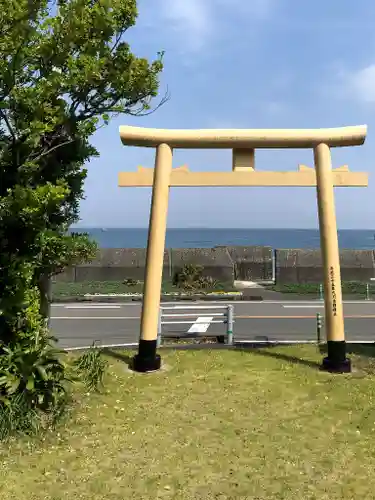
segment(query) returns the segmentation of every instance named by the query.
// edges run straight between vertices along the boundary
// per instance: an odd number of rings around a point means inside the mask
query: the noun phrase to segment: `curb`
[[[164,350],[222,350],[261,349],[273,347],[303,345],[315,345],[318,343],[314,340],[273,340],[260,341],[254,340],[245,341],[247,340],[236,341],[231,345],[212,342],[202,343],[174,343],[163,344],[157,349]],[[95,346],[99,349],[107,350],[137,350],[139,345],[137,341],[132,343],[112,344],[104,344]],[[60,348],[66,352],[89,350],[93,345],[85,345],[87,346],[71,347]],[[356,341],[348,341],[346,346],[355,345],[375,345],[375,341],[361,340]]]
[[[52,303],[65,303],[88,302],[102,303],[121,302],[142,302],[143,296],[103,295],[97,295],[93,294],[91,295],[87,294],[87,295],[72,297],[60,297],[52,299]],[[190,295],[189,296],[183,295],[161,295],[161,302],[170,302],[175,301],[179,302],[184,301],[234,301],[238,300],[239,301],[244,300],[242,293],[238,293],[234,294]]]

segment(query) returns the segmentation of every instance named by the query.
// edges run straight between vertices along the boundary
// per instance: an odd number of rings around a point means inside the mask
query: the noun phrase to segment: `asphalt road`
[[[141,303],[109,304],[79,303],[77,304],[52,304],[51,325],[53,334],[59,339],[59,346],[63,348],[89,346],[94,340],[103,345],[126,344],[137,343],[139,338]],[[235,316],[234,333],[234,341],[271,340],[316,340],[316,314],[321,313],[323,317],[323,337],[324,335],[324,306],[320,301],[294,302],[233,302]],[[215,321],[221,321],[224,310],[222,302],[178,303],[174,302],[169,304],[164,303],[163,307],[171,307],[164,310],[163,327],[163,334],[167,336],[185,335],[189,332],[205,336],[225,335],[226,326]],[[366,341],[375,341],[375,302],[355,301],[344,303],[345,327],[347,340]],[[170,324],[177,321],[184,321],[184,324]],[[190,315],[183,318],[179,315]]]

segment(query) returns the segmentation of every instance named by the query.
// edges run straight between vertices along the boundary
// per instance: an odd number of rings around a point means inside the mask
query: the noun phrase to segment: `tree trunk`
[[[39,277],[38,282],[38,286],[40,294],[40,312],[44,319],[48,328],[50,327],[50,314],[52,298],[52,282],[50,276],[42,273]]]

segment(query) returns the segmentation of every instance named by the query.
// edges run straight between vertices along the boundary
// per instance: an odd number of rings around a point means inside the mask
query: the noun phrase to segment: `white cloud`
[[[230,6],[234,6],[238,9],[257,18],[267,18],[274,10],[275,6],[275,0],[251,0],[247,2],[243,0],[232,0],[234,1],[226,0],[222,0]]]
[[[193,51],[198,51],[210,41],[215,34],[215,30],[219,25],[220,16],[225,18],[228,8],[231,15],[237,17],[249,16],[249,23],[257,22],[268,17],[273,10],[275,4],[275,0],[251,0],[247,2],[243,0],[159,0],[160,10],[165,21],[164,28],[173,32],[175,42],[182,43],[186,49]]]
[[[353,96],[360,101],[367,103],[375,103],[375,63],[360,70],[349,76],[348,85],[349,83],[349,90]]]
[[[211,33],[212,26],[211,21],[210,2],[206,0],[162,0],[162,8],[163,16],[166,20],[166,28],[174,30],[174,36],[176,36],[176,32],[184,43],[192,51],[198,50],[204,45]]]
[[[285,114],[289,111],[289,109],[286,103],[278,101],[269,101],[264,103],[262,107],[265,114],[272,117],[279,116]]]
[[[328,66],[325,73],[326,78],[322,79],[324,83],[321,83],[317,89],[318,93],[326,98],[353,101],[359,104],[367,105],[370,104],[375,104],[375,64],[371,64],[356,70],[349,70],[347,66],[341,61],[336,61]]]

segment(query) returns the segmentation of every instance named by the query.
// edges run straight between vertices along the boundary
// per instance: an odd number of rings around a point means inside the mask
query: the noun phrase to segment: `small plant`
[[[128,278],[124,280],[123,283],[125,285],[133,287],[139,285],[141,281],[130,278]]]
[[[81,377],[85,385],[89,391],[99,391],[99,386],[103,386],[103,379],[107,365],[107,361],[102,356],[102,350],[95,346],[94,342],[92,347],[86,352],[81,355],[75,362],[75,366],[78,373]]]
[[[213,288],[217,286],[217,282],[213,277],[203,275],[204,267],[199,265],[187,264],[183,266],[180,272],[176,273],[173,281],[173,285],[179,288],[182,288],[186,290],[199,290]]]
[[[61,394],[67,392],[64,383],[68,380],[65,375],[65,366],[59,356],[63,351],[53,348],[50,342],[54,338],[36,333],[34,339],[21,339],[17,342],[7,345],[1,345],[0,368],[0,402],[8,406],[15,394],[23,394],[29,402],[37,408],[48,412],[59,399]]]
[[[210,276],[201,276],[198,281],[199,287],[203,289],[213,289],[217,287],[218,287],[219,284],[217,280]]]
[[[0,403],[0,441],[4,441],[14,434],[21,433],[28,435],[34,435],[39,432],[41,425],[41,415],[36,409],[31,406],[27,396],[23,393],[17,393],[5,403]]]
[[[15,433],[36,434],[43,428],[54,427],[64,414],[65,406],[68,394],[66,385],[69,380],[65,373],[65,366],[60,357],[61,351],[53,348],[49,341],[54,339],[37,331],[33,337],[19,339],[7,345],[1,344],[0,367],[0,441]]]

